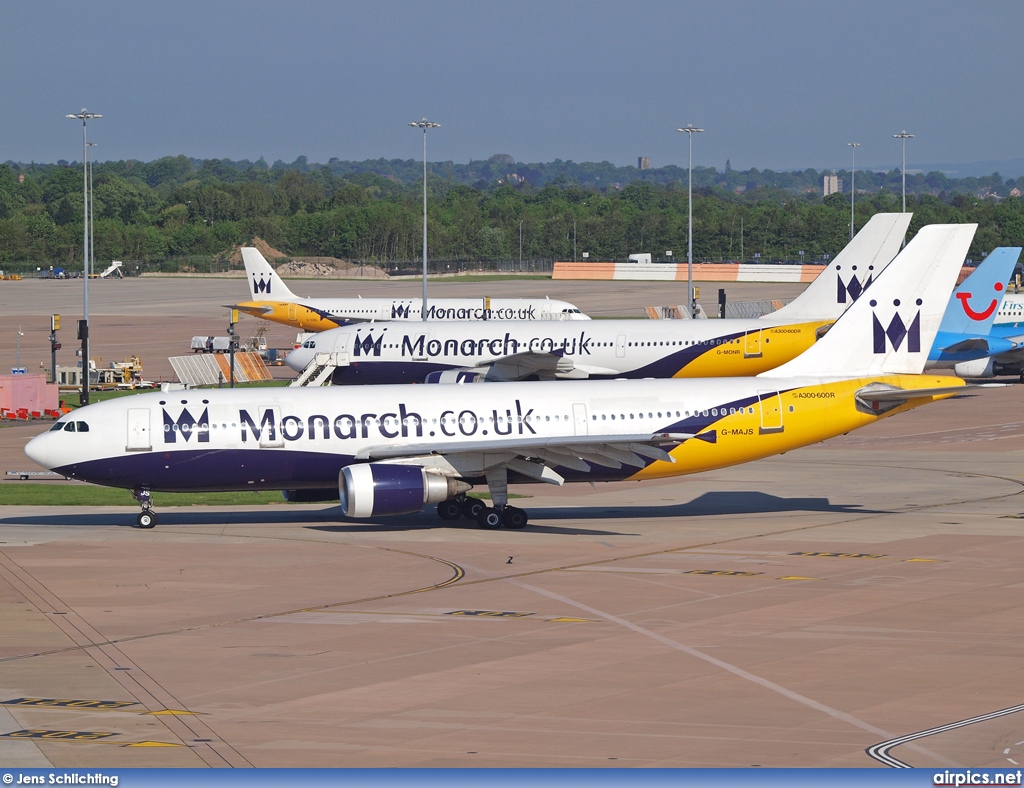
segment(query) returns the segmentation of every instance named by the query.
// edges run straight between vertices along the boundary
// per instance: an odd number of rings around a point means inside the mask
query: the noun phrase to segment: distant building
[[[648,156],[639,156],[638,159],[638,168],[641,170],[646,170],[650,169],[650,162]]]
[[[834,193],[841,193],[843,186],[842,180],[834,173],[823,175],[823,196],[826,197]]]

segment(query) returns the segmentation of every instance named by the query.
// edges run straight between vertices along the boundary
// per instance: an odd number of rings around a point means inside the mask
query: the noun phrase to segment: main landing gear
[[[494,506],[489,508],[484,501],[461,494],[440,503],[437,507],[437,513],[443,520],[456,520],[460,518],[475,520],[481,529],[495,529],[501,526],[515,530],[523,529],[528,523],[528,516],[525,511],[507,504],[507,474],[504,467],[487,473],[488,486]]]
[[[140,513],[137,517],[137,524],[139,528],[148,529],[155,527],[158,521],[158,517],[151,507],[150,492],[148,487],[136,487],[133,491],[133,495],[139,503],[142,509]]]

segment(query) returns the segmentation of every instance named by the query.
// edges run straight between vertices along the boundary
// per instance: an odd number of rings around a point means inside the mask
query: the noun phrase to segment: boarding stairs
[[[348,366],[347,354],[335,353],[317,353],[295,381],[291,382],[290,387],[302,387],[330,385],[331,378],[335,369],[339,366]]]
[[[112,275],[116,275],[116,278],[123,278],[123,275],[120,269],[123,265],[123,261],[112,261],[111,265],[99,275],[101,279]]]

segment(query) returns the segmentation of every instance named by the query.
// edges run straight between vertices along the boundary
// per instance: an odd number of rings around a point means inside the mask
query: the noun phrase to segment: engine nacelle
[[[956,364],[954,368],[956,375],[962,378],[990,378],[995,376],[995,363],[993,357],[986,357]]]
[[[339,474],[339,488],[340,502],[346,516],[356,518],[405,514],[419,512],[426,504],[444,501],[471,487],[467,484],[449,477],[428,473],[422,467],[383,463],[371,463],[345,466]]]
[[[437,371],[427,374],[424,382],[430,384],[435,384],[439,383],[444,384],[485,382],[485,375],[481,373],[472,371],[467,369],[451,369],[449,370]]]

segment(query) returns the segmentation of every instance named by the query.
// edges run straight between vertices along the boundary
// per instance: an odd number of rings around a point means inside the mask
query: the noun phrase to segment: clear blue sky
[[[525,162],[564,159],[634,164],[638,155],[650,155],[652,166],[686,163],[685,136],[673,130],[690,122],[707,130],[694,139],[694,164],[768,169],[849,167],[849,141],[858,141],[857,164],[879,168],[899,167],[900,146],[890,135],[905,128],[917,136],[907,144],[908,169],[922,163],[1003,160],[1024,156],[1021,48],[1024,6],[1020,0],[845,0],[706,0],[478,2],[448,0],[371,2],[235,2],[227,0],[9,2],[0,3],[0,90],[6,109],[0,132],[0,161],[81,160],[81,127],[63,116],[84,107],[106,116],[89,126],[100,159],[153,159],[164,155],[295,160],[421,158],[422,133],[405,125],[424,116],[444,125],[429,136],[429,159],[463,162],[505,152]]]

